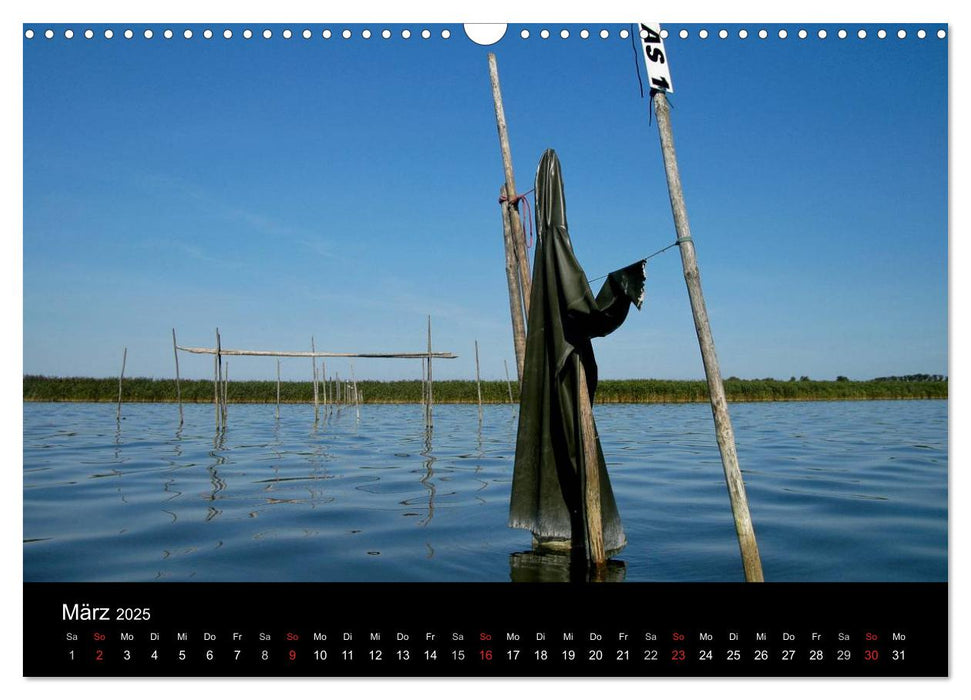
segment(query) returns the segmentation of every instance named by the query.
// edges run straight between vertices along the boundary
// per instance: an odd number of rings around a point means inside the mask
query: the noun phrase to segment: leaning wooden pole
[[[523,301],[527,319],[529,313],[531,278],[523,228],[516,203],[517,196],[507,124],[504,111],[495,54],[489,52],[488,59],[499,140],[505,175],[505,198],[504,207],[508,212],[514,245],[523,292]]]
[[[668,104],[665,94],[657,90],[652,98],[657,121],[672,210],[690,302],[708,385],[717,441],[720,451],[736,527],[746,580],[752,582],[764,581],[759,553],[738,459],[732,426],[705,303],[679,175]]]
[[[118,403],[117,406],[117,420],[120,421],[121,413],[122,391],[122,386],[127,356],[127,347],[125,347],[123,353],[123,361],[121,371],[119,378]]]
[[[176,384],[177,392],[177,398],[179,409],[179,413],[180,419],[179,423],[180,427],[183,425],[184,421],[182,400],[181,398],[180,375],[179,369],[178,346],[177,347],[175,328],[172,329],[173,346],[175,361]]]
[[[505,255],[505,261],[510,310],[518,379],[522,383],[524,365],[526,337],[522,282],[517,265],[509,214],[507,206],[501,206]],[[504,186],[500,186],[500,192],[504,192]]]

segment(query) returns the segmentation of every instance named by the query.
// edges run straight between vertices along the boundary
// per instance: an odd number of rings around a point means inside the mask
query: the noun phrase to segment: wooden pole
[[[433,423],[433,395],[432,362],[432,345],[431,318],[429,314],[428,318],[427,345],[428,354],[427,363],[428,401],[427,405],[428,415],[428,423],[430,427]]]
[[[123,361],[121,371],[119,378],[118,404],[117,407],[117,420],[120,421],[121,413],[122,389],[123,378],[124,374],[127,356],[127,347],[125,347],[123,351]]]
[[[359,420],[360,416],[360,403],[358,397],[356,378],[354,371],[354,367],[353,362],[351,362],[350,369],[351,373],[351,377],[353,389],[353,398],[356,410],[356,416]]]
[[[216,342],[217,348],[214,354],[214,404],[217,430],[220,428],[221,420],[219,401],[219,360],[220,356],[219,349],[219,333],[217,327],[216,332]]]
[[[377,358],[418,359],[427,357],[427,351],[399,353],[345,353],[298,351],[274,351],[230,349],[221,349],[217,352],[223,356],[291,357],[295,358],[299,357],[308,358],[315,356],[322,358],[326,357],[339,358]],[[217,354],[216,348],[179,346],[179,351],[195,354]],[[440,359],[457,359],[458,356],[448,352],[434,352],[433,357]]]
[[[582,362],[578,362],[578,383],[577,388],[580,413],[580,429],[584,461],[584,468],[582,476],[584,504],[584,515],[589,561],[598,567],[605,565],[606,557],[603,536],[603,526],[601,504],[601,495],[599,475],[599,454],[596,443],[596,435],[585,370]]]
[[[223,378],[222,365],[221,338],[218,327],[216,330],[217,350],[216,356],[218,373],[217,382],[217,412],[221,427],[225,428],[225,412],[222,399],[222,390]]]
[[[314,337],[312,335],[312,351],[314,354],[312,358],[313,370],[313,388],[314,408],[315,422],[319,421],[319,407],[318,384],[315,341]]]
[[[505,176],[505,187],[506,201],[504,207],[508,212],[512,237],[520,274],[526,318],[529,313],[531,278],[524,234],[518,210],[514,203],[517,194],[515,185],[511,151],[509,142],[508,129],[504,111],[495,54],[489,52],[488,59],[498,132]]]
[[[513,398],[511,386],[511,382],[509,377],[508,368],[508,363],[504,358],[504,365],[507,382],[507,386],[509,394],[509,401],[512,405],[513,401]]]
[[[421,398],[423,409],[426,429],[428,425],[427,387],[427,358],[423,357],[421,361],[422,371],[421,378]]]
[[[516,257],[508,211],[504,205],[501,209],[502,216],[506,271],[514,345],[518,378],[521,383],[524,365],[526,336],[523,304],[523,294],[521,277],[517,268]],[[500,196],[504,191],[505,187],[500,185]]]
[[[655,92],[652,98],[657,121],[671,205],[690,302],[708,385],[716,435],[730,498],[742,558],[746,581],[759,582],[764,580],[757,544],[737,455],[733,431],[704,298],[679,175],[668,104],[664,92]]]
[[[321,364],[321,369],[320,374],[323,393],[323,400],[325,408],[329,411],[328,392],[327,382],[326,377],[326,363],[324,359],[322,359]]]
[[[179,425],[182,426],[184,422],[183,409],[181,395],[178,350],[175,329],[172,329],[173,346],[175,361],[177,396],[180,420]]]
[[[228,415],[228,391],[229,363],[227,360],[225,368],[222,390],[223,418],[224,425],[226,424]]]
[[[280,395],[281,391],[280,372],[280,360],[281,359],[277,358],[277,382],[276,389],[277,387],[276,398],[276,418],[279,419],[280,415]]]
[[[480,377],[479,359],[477,339],[475,341],[475,352],[476,374],[476,380],[478,400],[479,417],[481,422],[482,416],[482,397]]]

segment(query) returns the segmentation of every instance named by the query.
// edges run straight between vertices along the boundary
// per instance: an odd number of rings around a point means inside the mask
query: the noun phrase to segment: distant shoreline
[[[746,379],[729,378],[724,381],[727,400],[732,403],[794,401],[948,399],[948,380],[911,381],[896,379],[861,381]],[[706,382],[702,380],[604,379],[597,385],[596,404],[657,404],[702,403],[709,401]],[[45,377],[29,375],[23,377],[23,402],[114,403],[118,402],[118,378]],[[356,383],[363,404],[413,404],[422,402],[422,386],[419,380],[378,381],[364,380]],[[177,403],[177,391],[175,379],[125,378],[122,384],[122,401],[126,403]],[[277,386],[275,381],[229,381],[226,391],[229,404],[276,404]],[[479,398],[476,382],[468,380],[442,380],[433,383],[433,400],[439,404],[476,404]],[[518,386],[516,381],[490,380],[481,382],[482,402],[490,404],[510,404],[510,388],[514,402],[518,400]],[[180,385],[183,404],[211,404],[214,400],[213,380],[183,380]],[[280,404],[313,404],[313,384],[306,382],[280,382]],[[333,403],[334,383],[329,382],[326,403]],[[322,388],[319,401],[325,402]]]

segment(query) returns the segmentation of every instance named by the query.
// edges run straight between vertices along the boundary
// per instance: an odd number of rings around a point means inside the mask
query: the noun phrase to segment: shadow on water
[[[606,566],[598,570],[590,567],[583,551],[571,552],[536,551],[513,552],[509,557],[510,580],[515,583],[580,582],[623,582],[626,577],[626,562],[619,560],[611,559],[606,562]]]

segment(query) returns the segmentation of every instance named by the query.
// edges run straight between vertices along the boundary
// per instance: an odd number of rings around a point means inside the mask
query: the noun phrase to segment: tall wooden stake
[[[352,386],[353,386],[353,395],[355,406],[357,419],[360,419],[360,402],[358,397],[358,393],[356,379],[353,362],[351,362],[350,366]]]
[[[500,209],[502,216],[506,271],[514,345],[518,377],[521,384],[524,365],[526,336],[522,283],[516,261],[516,257],[508,208],[504,206]],[[500,195],[504,192],[505,186],[500,186]]]
[[[214,403],[217,431],[221,425],[221,412],[219,403],[219,360],[220,356],[219,351],[219,332],[217,327],[216,332],[216,339],[217,351],[214,355]]]
[[[312,353],[314,353],[312,358],[313,368],[313,388],[314,408],[315,422],[319,421],[319,404],[318,381],[316,355],[315,340],[312,335]]]
[[[177,346],[175,328],[172,329],[173,346],[175,361],[177,396],[180,420],[179,425],[182,426],[184,421],[183,414],[183,409],[181,395],[178,350]]]
[[[321,361],[321,368],[320,372],[322,392],[323,402],[325,407],[329,413],[328,390],[326,376],[326,362],[323,358]]]
[[[679,175],[668,104],[663,92],[655,92],[652,98],[657,121],[672,210],[688,292],[708,385],[716,434],[731,502],[746,580],[752,582],[760,582],[764,580],[757,544],[737,455],[733,431],[705,303]]]
[[[428,417],[427,394],[427,358],[423,357],[422,360],[422,377],[421,381],[422,403],[426,429],[428,426]]]
[[[127,347],[125,347],[123,353],[123,361],[121,371],[119,378],[118,404],[117,407],[117,420],[120,421],[121,413],[122,389],[122,385],[126,362],[127,356]]]
[[[225,423],[224,419],[225,413],[222,398],[222,388],[223,380],[222,365],[221,342],[221,338],[218,327],[216,330],[217,351],[216,355],[217,361],[217,390],[216,394],[217,408],[217,417],[220,427],[225,428]]]
[[[427,360],[427,401],[428,423],[430,427],[433,423],[433,395],[432,362],[432,345],[431,318],[429,314],[428,319],[427,344],[428,357]]]
[[[277,358],[277,383],[276,387],[277,389],[276,396],[277,400],[276,405],[276,418],[279,419],[280,415],[280,388],[281,390],[280,381],[280,360],[281,359]]]
[[[479,418],[481,422],[482,416],[482,397],[480,377],[479,360],[478,347],[477,340],[475,340],[475,351],[476,373],[476,380],[478,400]]]
[[[228,392],[229,362],[227,359],[224,375],[222,389],[223,420],[224,426],[227,422],[228,414]]]
[[[596,446],[596,433],[585,370],[582,362],[578,362],[578,383],[577,388],[579,403],[581,440],[584,457],[584,471],[582,475],[587,546],[589,559],[591,563],[598,567],[603,566],[606,561],[601,504],[601,495],[599,475],[599,453]]]
[[[508,212],[513,240],[520,274],[526,318],[529,313],[531,278],[524,234],[518,210],[513,203],[517,194],[515,184],[511,153],[495,55],[489,52],[488,59],[498,132],[505,175],[505,192],[507,199],[504,207]]]

